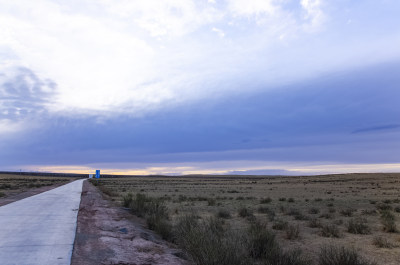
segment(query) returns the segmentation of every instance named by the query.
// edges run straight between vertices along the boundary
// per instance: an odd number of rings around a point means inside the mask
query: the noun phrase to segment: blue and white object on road
[[[100,178],[100,170],[96,170],[96,178]]]

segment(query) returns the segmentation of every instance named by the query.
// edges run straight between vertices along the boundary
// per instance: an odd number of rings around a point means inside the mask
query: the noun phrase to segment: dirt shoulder
[[[73,265],[106,264],[142,265],[147,264],[169,264],[173,265],[183,264],[187,265],[189,263],[178,257],[181,253],[178,249],[174,249],[172,245],[162,240],[150,230],[146,229],[142,220],[132,215],[124,209],[114,205],[103,197],[96,187],[95,187],[86,180],[83,184],[83,188],[78,218],[77,230],[71,264]]]

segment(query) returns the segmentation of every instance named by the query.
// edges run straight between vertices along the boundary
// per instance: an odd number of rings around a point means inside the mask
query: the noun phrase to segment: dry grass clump
[[[251,211],[252,210],[245,207],[241,207],[238,211],[238,215],[241,217],[246,218],[244,217],[249,217],[253,216],[253,212]]]
[[[355,211],[356,210],[349,208],[345,209],[342,209],[340,212],[340,213],[342,216],[351,217],[353,215],[353,211],[354,213]]]
[[[225,209],[219,209],[217,215],[217,217],[226,219],[231,218],[231,215],[229,211]]]
[[[311,218],[308,223],[308,226],[311,228],[321,228],[322,226],[322,224],[320,220],[316,218]]]
[[[341,237],[341,234],[339,229],[337,225],[333,224],[326,224],[321,226],[320,232],[321,236],[326,237],[330,237],[337,238]]]
[[[285,235],[286,239],[292,240],[301,238],[300,237],[300,229],[299,225],[288,225],[286,229],[285,230]]]
[[[249,241],[250,257],[254,260],[251,264],[281,265],[306,265],[310,264],[310,260],[307,257],[303,256],[300,250],[294,250],[284,251],[277,242],[275,238],[275,234],[268,230],[266,225],[258,222],[254,222],[251,226],[249,230]],[[261,263],[255,263],[254,261],[258,261]]]
[[[284,252],[276,240],[275,234],[270,231],[265,224],[258,222],[252,223],[248,230],[243,230],[235,231],[228,226],[226,227],[217,219],[198,220],[196,216],[190,215],[181,218],[175,229],[176,240],[177,244],[187,252],[191,259],[195,264],[208,265],[243,265],[252,264],[281,265],[305,265],[311,263],[308,259],[302,256],[301,251],[295,250]]]
[[[313,207],[309,209],[308,213],[311,214],[319,214],[320,212],[320,210],[318,208],[314,207]]]
[[[288,226],[288,222],[286,221],[280,220],[282,219],[278,219],[273,223],[272,228],[276,230],[285,230]]]
[[[386,232],[394,233],[399,231],[398,230],[396,224],[396,220],[395,215],[391,212],[387,210],[385,210],[381,212],[381,222],[383,226],[383,230]]]
[[[325,246],[321,248],[319,255],[319,265],[375,265],[376,263],[368,261],[361,257],[356,250],[342,246],[335,246],[331,245],[329,246]]]
[[[364,218],[354,218],[350,219],[347,226],[347,230],[349,233],[356,234],[370,234],[371,232],[371,230],[367,223],[367,220]]]
[[[130,193],[123,196],[123,206],[129,208],[135,214],[140,217],[145,217],[148,227],[153,230],[160,234],[164,239],[168,239],[172,238],[172,227],[169,221],[169,217],[168,210],[164,203],[161,199],[155,198],[150,197],[144,194],[138,193],[134,196]]]
[[[263,204],[267,204],[273,201],[272,200],[270,197],[266,197],[268,198],[264,198],[260,200],[260,203]]]
[[[397,245],[389,241],[386,237],[380,236],[375,236],[373,240],[373,244],[379,248],[393,248],[397,246]]]
[[[242,237],[242,235],[229,229],[225,229],[221,221],[217,219],[213,218],[205,220],[199,220],[195,215],[189,215],[180,218],[180,220],[175,228],[175,239],[178,245],[187,252],[195,264],[214,265],[212,264],[231,265],[242,265],[249,264],[249,261],[247,252],[246,239]]]

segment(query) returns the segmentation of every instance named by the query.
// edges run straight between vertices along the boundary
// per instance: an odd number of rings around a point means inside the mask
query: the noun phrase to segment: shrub
[[[0,197],[4,197],[5,195],[5,193],[1,192],[0,193]]]
[[[400,213],[400,206],[396,206],[398,207],[395,207],[395,212]]]
[[[392,206],[391,206],[387,204],[379,204],[376,206],[378,210],[385,211],[387,211],[392,210]]]
[[[390,242],[387,238],[380,236],[375,236],[373,240],[373,244],[378,247],[381,248],[391,248],[396,247],[396,245]]]
[[[340,214],[344,216],[350,217],[354,214],[352,213],[356,210],[349,208],[345,209],[342,209],[340,212]]]
[[[289,197],[288,202],[292,203],[296,201],[295,200],[294,198],[290,198]]]
[[[227,218],[231,218],[231,215],[229,211],[225,209],[220,209],[217,214],[217,217],[227,219]]]
[[[257,210],[258,213],[262,213],[265,214],[270,212],[271,210],[267,207],[259,206]]]
[[[287,228],[288,226],[288,222],[284,221],[280,219],[277,220],[273,223],[272,228],[276,230],[283,230]]]
[[[302,252],[299,250],[290,250],[286,252],[282,252],[278,258],[278,259],[267,262],[267,265],[308,265],[312,262],[306,257],[302,256]]]
[[[371,233],[371,229],[370,228],[367,224],[367,220],[363,218],[351,218],[348,223],[347,230],[349,233],[358,234],[369,234]]]
[[[375,210],[367,209],[365,209],[361,211],[361,214],[364,215],[377,215],[377,211]]]
[[[395,218],[394,214],[389,211],[383,211],[381,214],[381,222],[383,226],[383,230],[386,232],[396,232],[398,231],[396,225]]]
[[[321,211],[317,208],[313,207],[314,208],[310,208],[308,212],[311,214],[317,214]]]
[[[294,208],[290,208],[288,212],[286,213],[291,216],[298,215],[300,214],[300,211],[299,210]]]
[[[243,207],[239,209],[238,213],[240,217],[249,217],[253,215],[252,211],[250,209]]]
[[[309,219],[308,216],[306,216],[300,211],[296,209],[291,208],[287,214],[293,216],[294,216],[295,220],[307,220]]]
[[[359,255],[354,249],[348,248],[341,246],[342,247],[334,246],[325,246],[321,248],[319,255],[319,265],[371,265],[376,264],[366,260]]]
[[[146,212],[146,207],[145,205],[147,200],[149,200],[145,194],[137,193],[134,199],[133,197],[129,205],[129,207],[133,213],[140,217],[144,216],[144,215]]]
[[[261,205],[262,204],[266,204],[271,202],[273,200],[269,197],[265,198],[264,198],[260,200]]]
[[[324,213],[319,216],[321,218],[329,219],[333,219],[334,217],[335,216],[331,213]]]
[[[209,198],[208,200],[207,198],[208,206],[215,206],[216,204],[216,200],[212,198]]]
[[[266,225],[259,222],[255,222],[250,226],[249,233],[249,249],[251,257],[257,259],[268,259],[276,253],[280,251],[279,246],[275,238],[275,234],[268,230]]]
[[[320,221],[316,218],[313,218],[308,222],[308,226],[311,228],[320,228],[322,225]]]
[[[282,197],[278,199],[280,200],[278,201],[286,201],[286,198]]]
[[[186,251],[194,262],[195,264],[214,265],[220,264],[223,265],[240,265],[249,264],[249,259],[246,251],[247,247],[245,238],[241,234],[235,233],[231,230],[226,230],[224,229],[220,220],[213,218],[199,222],[194,215],[182,217],[179,221],[175,231],[176,241],[180,247]]]
[[[129,207],[133,199],[133,194],[131,193],[129,193],[127,194],[122,197],[123,201],[123,207]]]
[[[273,233],[266,228],[266,225],[256,222],[250,227],[249,234],[249,243],[250,255],[253,259],[265,261],[260,264],[272,265],[307,265],[311,263],[307,258],[303,257],[300,250],[283,251],[277,242]],[[255,262],[250,263],[251,264],[259,264]]]
[[[338,226],[334,224],[327,224],[322,226],[320,232],[322,236],[327,237],[339,238],[341,236]]]
[[[286,235],[285,233],[286,238],[291,240],[296,239],[298,239],[300,236],[300,229],[299,225],[288,225],[286,229],[285,230]]]
[[[169,221],[166,219],[155,215],[151,215],[147,217],[146,218],[146,222],[149,228],[149,229],[153,230],[160,235],[163,239],[168,240],[172,240],[173,238],[173,228]]]

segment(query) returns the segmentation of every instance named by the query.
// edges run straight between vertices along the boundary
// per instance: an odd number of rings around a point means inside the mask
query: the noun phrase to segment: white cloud
[[[305,25],[306,30],[311,31],[319,30],[322,26],[326,19],[326,16],[323,11],[322,8],[323,3],[321,2],[324,0],[301,0],[301,5],[303,8],[305,12],[305,19],[309,21],[310,22]]]
[[[212,30],[212,31],[217,33],[219,37],[223,38],[224,36],[225,38],[225,34],[223,30],[213,27]]]
[[[312,50],[312,58],[327,58],[325,65],[338,60],[320,50],[301,44],[307,42],[307,34],[317,32],[327,17],[322,0],[301,0],[301,7],[289,7],[288,0],[229,0],[223,1],[159,0],[73,0],[69,1],[45,0],[30,1],[26,0],[0,0],[0,57],[3,63],[17,67],[21,66],[31,69],[41,80],[52,79],[57,85],[57,92],[46,109],[60,113],[81,111],[107,114],[122,111],[136,115],[168,104],[212,96],[223,91],[240,89],[236,79],[252,75],[262,80],[265,87],[279,80],[294,80],[304,73],[312,73],[321,64],[313,64],[308,50]],[[304,61],[310,66],[306,66],[296,67]],[[264,69],[272,69],[267,75]],[[296,40],[302,40],[298,46]]]
[[[272,0],[228,0],[227,3],[228,1],[229,8],[232,13],[237,16],[255,16],[263,14],[274,15],[278,12],[279,8],[280,7],[274,3],[278,1]]]

